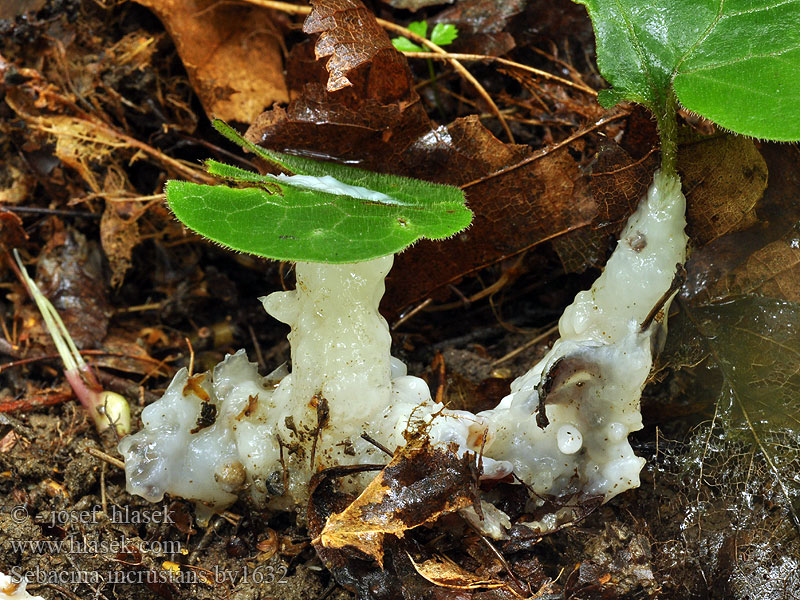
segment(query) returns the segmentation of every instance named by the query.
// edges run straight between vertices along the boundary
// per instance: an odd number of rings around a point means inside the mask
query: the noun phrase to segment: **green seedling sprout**
[[[114,392],[103,390],[90,366],[85,362],[64,324],[58,312],[52,304],[41,292],[37,285],[28,274],[20,258],[18,251],[14,248],[13,253],[22,279],[25,283],[29,293],[34,300],[40,312],[64,365],[65,376],[78,399],[91,416],[98,432],[103,432],[113,425],[119,435],[125,435],[130,432],[130,414],[128,402],[123,396]]]
[[[427,35],[428,25],[427,21],[422,20],[410,23],[408,27],[409,31],[423,38],[428,39],[435,44],[441,47],[451,44],[458,36],[458,30],[455,25],[451,24],[437,23],[432,30],[429,39]],[[397,37],[390,40],[397,51],[406,52],[424,52],[427,50],[404,37]],[[435,103],[440,114],[444,117],[444,112],[440,102],[434,67],[432,59],[428,58],[427,63],[429,75],[429,80],[433,90]]]

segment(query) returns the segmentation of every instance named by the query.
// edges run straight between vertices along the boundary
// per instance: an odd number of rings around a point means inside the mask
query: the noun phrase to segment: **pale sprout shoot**
[[[227,358],[210,373],[190,377],[185,368],[178,373],[163,398],[143,409],[143,429],[120,442],[120,452],[125,456],[128,490],[156,502],[167,493],[194,500],[208,512],[222,510],[246,490],[256,501],[273,508],[301,507],[308,497],[307,481],[319,470],[336,465],[386,462],[381,452],[362,438],[364,432],[391,450],[403,445],[406,432],[426,430],[433,444],[447,444],[461,454],[483,452],[483,478],[502,478],[512,474],[532,490],[531,509],[545,497],[610,498],[637,485],[644,460],[635,456],[626,436],[642,426],[639,400],[664,326],[676,269],[685,259],[685,202],[677,177],[657,173],[653,185],[628,223],[603,274],[588,291],[581,292],[559,321],[560,338],[541,361],[512,384],[512,392],[494,409],[477,414],[450,410],[434,402],[425,381],[406,374],[405,364],[390,355],[391,337],[378,308],[392,257],[385,257],[361,263],[336,265],[298,262],[296,290],[274,293],[262,300],[268,313],[291,326],[292,373],[282,369],[262,378],[242,350]],[[501,538],[510,524],[504,513],[486,508],[491,517],[480,524],[486,534]],[[370,475],[344,480],[353,491],[362,490]],[[556,515],[530,526],[546,529],[554,524]],[[465,510],[465,518],[478,519]]]
[[[130,433],[130,412],[127,400],[118,393],[103,390],[90,366],[85,362],[64,324],[58,312],[52,304],[41,292],[25,268],[16,249],[13,252],[21,276],[31,296],[35,301],[64,365],[64,373],[66,378],[78,399],[90,415],[98,432],[103,432],[113,425],[120,436]]]

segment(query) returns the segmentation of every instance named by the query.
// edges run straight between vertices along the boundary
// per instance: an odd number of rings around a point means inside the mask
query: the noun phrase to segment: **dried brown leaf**
[[[417,564],[410,555],[409,557],[415,569],[423,578],[437,586],[462,590],[487,589],[506,587],[507,583],[497,580],[484,578],[463,569],[458,565],[445,557],[435,557]]]
[[[744,294],[756,294],[800,303],[800,232],[796,229],[790,234],[757,250],[742,263],[717,281],[711,288],[710,292],[713,296],[721,299]]]
[[[33,127],[55,136],[56,140],[55,154],[65,165],[76,170],[92,191],[98,192],[102,189],[92,165],[109,158],[114,150],[129,147],[126,141],[103,128],[98,127],[90,121],[66,116],[47,116],[45,117],[34,117],[31,122]]]
[[[759,222],[742,231],[735,231],[722,236],[692,253],[687,263],[688,279],[681,296],[692,304],[715,302],[746,294],[755,294],[797,302],[800,295],[800,204],[797,199],[797,190],[800,183],[800,153],[786,151],[778,144],[764,144],[761,149],[769,169],[769,183],[758,206]]]
[[[418,435],[394,456],[390,462],[344,511],[330,516],[318,537],[318,543],[327,548],[339,548],[352,547],[373,558],[382,566],[384,555],[383,542],[386,535],[402,537],[406,531],[438,519],[442,516],[473,505],[477,476],[474,456],[467,454],[461,459],[451,450],[431,445],[425,435]]]
[[[566,149],[561,149],[500,176],[486,179],[466,189],[468,204],[475,214],[472,226],[454,238],[434,243],[423,241],[397,257],[394,270],[387,283],[388,293],[398,307],[424,298],[434,289],[456,280],[464,275],[591,223],[595,216],[589,211],[579,211],[574,208],[591,202],[587,177],[581,171],[577,162]],[[508,165],[517,163],[528,155],[525,148],[503,144],[484,128],[475,117],[456,120],[448,129],[450,170],[447,183],[458,185],[481,178]],[[430,271],[429,264],[437,264],[436,271]]]
[[[59,230],[58,226],[39,256],[36,272],[36,283],[58,311],[76,345],[80,348],[90,348],[96,346],[105,336],[113,310],[108,300],[106,280],[102,267],[102,255],[95,243],[90,242],[80,233],[72,229]],[[49,334],[45,331],[43,345],[50,345]]]
[[[360,0],[316,0],[311,2],[313,8],[303,26],[304,33],[319,33],[315,48],[316,59],[331,56],[326,65],[329,75],[326,87],[327,91],[332,92],[353,85],[348,75],[352,70],[372,62],[372,68],[380,73],[385,80],[390,82],[400,77],[407,68],[404,58],[392,45],[387,34],[378,23],[373,13],[366,8]]]
[[[4,209],[0,208],[0,246],[4,246],[6,250],[22,246],[27,241],[28,237],[22,226],[22,221],[18,215]]]
[[[126,190],[132,187],[121,169],[112,166],[107,170],[103,186],[107,200],[100,224],[100,241],[109,263],[111,270],[111,286],[116,287],[121,283],[126,272],[130,268],[133,248],[141,241],[137,221],[146,209],[146,205],[137,202],[121,200],[114,200],[110,198],[124,196]]]
[[[431,27],[436,23],[452,24],[457,27],[459,34],[453,45],[447,49],[456,52],[461,52],[501,56],[513,49],[516,44],[513,36],[505,30],[510,20],[525,9],[526,0],[463,0],[452,7],[444,10],[431,20]]]
[[[249,123],[261,112],[275,103],[289,101],[283,73],[283,63],[276,31],[268,11],[262,8],[218,2],[214,0],[136,0],[156,13],[173,39],[190,79],[207,115],[225,120]]]
[[[751,139],[730,135],[722,135],[680,145],[678,169],[682,177],[684,193],[687,197],[687,232],[696,244],[704,245],[727,233],[744,229],[756,222],[755,207],[766,189],[768,172],[766,163]]]
[[[140,375],[158,376],[163,375],[167,376],[172,374],[171,369],[149,355],[146,349],[141,346],[137,341],[138,332],[112,326],[102,340],[102,347],[104,354],[92,358],[92,363],[100,367],[111,369],[115,371]]]
[[[610,240],[615,240],[628,216],[633,212],[650,183],[652,168],[648,161],[635,161],[621,146],[609,141],[601,146],[591,168],[591,197],[585,197],[581,203],[575,205],[574,210],[583,216],[587,225],[554,241],[554,247],[567,272],[581,272],[590,267],[602,264],[611,248]]]

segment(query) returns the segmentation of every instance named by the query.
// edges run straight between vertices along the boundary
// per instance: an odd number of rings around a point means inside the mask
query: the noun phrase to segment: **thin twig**
[[[248,324],[248,329],[256,352],[257,360],[259,366],[262,370],[266,369],[266,365],[260,345],[255,332],[252,325]]]
[[[559,142],[551,146],[538,150],[528,157],[519,162],[462,185],[460,189],[465,189],[483,182],[487,180],[507,173],[522,167],[539,159],[567,145],[573,141],[591,132],[612,122],[628,116],[629,113],[626,111],[617,113],[601,119],[589,126],[585,127]]]
[[[125,468],[125,464],[123,461],[116,458],[100,450],[93,448],[89,448],[85,451],[89,454],[105,462],[122,470],[126,469]]]
[[[91,213],[87,212],[39,207],[9,206],[3,206],[3,209],[13,213],[28,214],[38,214],[51,215],[65,217],[69,217],[93,219],[99,219],[103,216],[98,213]]]
[[[89,349],[79,351],[82,356],[114,357],[140,361],[155,364],[157,369],[165,365],[165,360],[159,360],[149,356],[138,356],[121,353],[107,352]],[[44,355],[19,359],[6,363],[0,364],[0,374],[8,369],[36,362],[56,359],[61,358],[59,354]]]
[[[491,110],[497,117],[511,144],[515,142],[513,135],[504,116],[484,87],[477,80],[457,59],[447,57],[448,53],[439,46],[429,40],[414,33],[405,27],[392,22],[376,17],[376,21],[383,28],[398,34],[428,48],[435,54],[444,57],[459,74],[475,88],[478,93],[489,106]],[[245,0],[247,3],[297,15],[309,15],[312,9],[308,6],[300,6],[276,0]]]
[[[401,314],[397,321],[389,328],[393,331],[397,329],[401,325],[429,305],[433,300],[430,296],[426,299],[413,308],[407,312]]]
[[[373,438],[367,433],[362,433],[360,437],[366,441],[370,443],[383,452],[392,458],[393,453],[385,446]]]
[[[525,252],[521,252],[514,264],[504,271],[500,277],[495,282],[472,295],[468,297],[462,296],[460,301],[439,305],[431,308],[428,312],[437,312],[449,310],[465,305],[467,306],[488,296],[492,296],[519,276],[522,262],[525,256]]]
[[[192,378],[194,365],[195,356],[192,344],[189,338],[185,337],[184,339],[188,347],[190,355],[190,359],[188,369],[188,376]]]
[[[619,168],[609,171],[592,173],[588,176],[593,177],[611,175],[617,174],[626,170],[633,167],[637,166],[643,162],[659,149],[658,147],[654,147],[649,151],[641,158],[634,162]]]
[[[521,346],[513,350],[502,357],[491,363],[490,367],[494,367],[516,356],[525,350],[540,342],[558,331],[558,324],[555,324]]]
[[[73,398],[74,394],[71,389],[69,392],[57,392],[39,394],[34,396],[26,396],[25,398],[14,400],[8,400],[5,398],[0,398],[0,413],[4,413],[33,410],[34,409],[59,404]]]
[[[528,66],[505,58],[487,55],[478,54],[456,53],[447,53],[443,54],[431,52],[402,52],[407,58],[422,58],[438,60],[448,60],[453,59],[467,61],[490,62],[495,62],[521,70],[532,73],[545,79],[557,82],[565,86],[570,87],[596,97],[599,92],[581,83],[577,83],[558,76],[543,70]]]

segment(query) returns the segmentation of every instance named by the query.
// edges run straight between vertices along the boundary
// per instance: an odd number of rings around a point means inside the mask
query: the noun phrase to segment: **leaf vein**
[[[696,73],[693,73],[694,76],[703,80],[722,84],[729,87],[743,90],[749,93],[771,99],[774,97],[771,94],[754,89],[743,84],[735,84],[727,80],[720,79],[711,77],[707,75],[700,75]]]
[[[729,13],[723,16],[721,20],[723,20],[744,15],[748,15],[760,12],[766,11],[786,5],[798,2],[799,0],[785,0],[769,6],[767,6],[749,9],[733,13]]]
[[[777,58],[786,53],[800,49],[800,44],[771,53],[757,54],[750,55],[729,60],[705,65],[690,69],[684,70],[679,74],[692,74],[700,71],[709,70],[721,67],[739,64],[747,60],[762,58]],[[796,66],[795,62],[784,60],[789,64]]]

